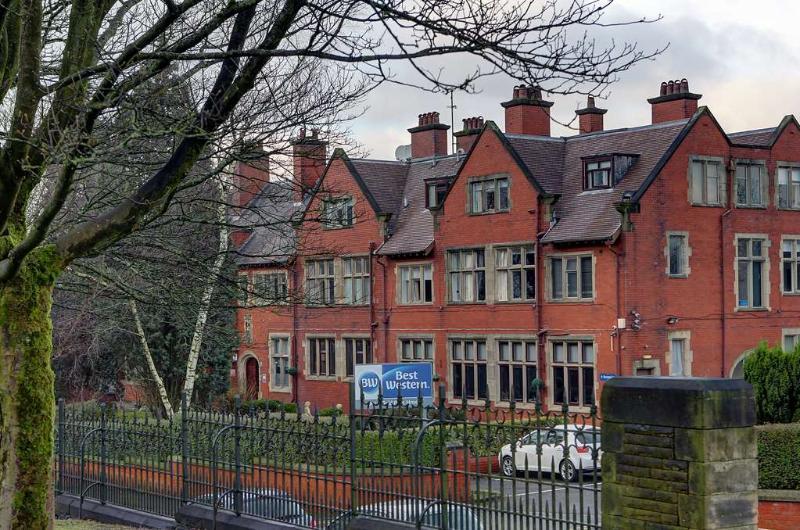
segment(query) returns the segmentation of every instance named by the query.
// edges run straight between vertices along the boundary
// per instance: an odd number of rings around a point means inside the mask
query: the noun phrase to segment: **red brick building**
[[[568,137],[550,137],[550,104],[537,89],[515,86],[512,99],[503,103],[506,131],[481,118],[468,118],[456,136],[460,152],[448,155],[448,127],[433,113],[421,115],[411,134],[410,158],[393,161],[351,159],[340,149],[327,158],[325,142],[315,136],[299,138],[295,146],[295,183],[306,192],[274,192],[281,184],[254,178],[253,163],[239,169],[245,183],[260,182],[260,192],[246,193],[249,211],[267,212],[289,223],[260,226],[240,235],[240,273],[256,293],[238,313],[243,339],[231,377],[243,393],[323,407],[347,403],[347,383],[354,363],[428,360],[446,386],[448,399],[505,406],[512,400],[527,406],[533,399],[532,380],[541,378],[543,405],[585,408],[597,400],[602,381],[614,375],[740,376],[742,357],[762,340],[792,346],[800,334],[800,127],[792,115],[773,128],[726,134],[684,81],[663,83],[659,96],[649,99],[653,123],[635,128],[603,130],[603,113],[590,97],[585,108],[577,111],[580,134]]]

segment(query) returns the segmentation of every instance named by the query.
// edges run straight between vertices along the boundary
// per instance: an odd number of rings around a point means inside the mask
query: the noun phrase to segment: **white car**
[[[515,476],[517,472],[535,471],[556,472],[565,480],[572,481],[577,479],[581,470],[588,471],[600,470],[602,451],[600,447],[601,433],[599,429],[571,424],[566,426],[567,440],[565,444],[565,429],[563,425],[531,432],[517,441],[514,448],[509,444],[502,447],[498,457],[502,473],[507,476]],[[541,459],[537,453],[537,445],[541,445]],[[565,445],[568,450],[568,458],[564,456]]]
[[[441,529],[443,524],[442,517],[446,513],[446,522],[444,526],[445,530],[484,530],[484,526],[481,521],[478,514],[472,508],[465,504],[450,502],[442,503],[421,499],[417,500],[395,500],[359,508],[356,513],[344,513],[329,524],[325,530],[344,530],[349,527],[351,521],[358,516],[362,517],[411,523],[418,523],[418,528]]]

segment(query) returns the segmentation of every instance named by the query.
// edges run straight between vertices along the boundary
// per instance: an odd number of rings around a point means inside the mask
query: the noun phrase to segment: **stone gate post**
[[[602,395],[602,521],[604,529],[756,529],[758,472],[756,455],[755,414],[752,388],[744,380],[664,377],[617,377],[606,383]]]

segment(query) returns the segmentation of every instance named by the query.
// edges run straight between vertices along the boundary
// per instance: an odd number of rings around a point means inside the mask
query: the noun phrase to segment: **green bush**
[[[298,410],[297,404],[295,403],[288,403],[284,404],[284,411],[288,414],[296,414]]]
[[[759,487],[763,489],[786,489],[795,490],[800,489],[800,423],[789,424],[757,426],[759,481]]]
[[[791,352],[785,352],[779,347],[769,348],[766,343],[761,343],[754,352],[746,357],[744,364],[744,377],[752,385],[754,390],[757,416],[760,423],[785,423],[800,420],[800,346]]]
[[[320,417],[335,417],[341,414],[340,410],[335,407],[326,407],[328,408],[324,408],[320,409],[318,413]]]

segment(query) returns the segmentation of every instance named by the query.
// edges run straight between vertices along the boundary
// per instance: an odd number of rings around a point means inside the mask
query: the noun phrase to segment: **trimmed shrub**
[[[763,489],[783,489],[796,490],[800,489],[800,424],[767,425],[756,427],[757,432],[759,479],[759,487]]]
[[[284,404],[284,411],[288,414],[296,414],[298,410],[298,407],[296,403],[288,403]]]
[[[754,390],[757,416],[760,423],[785,423],[800,420],[800,347],[791,352],[785,352],[779,347],[769,348],[766,343],[761,343],[754,352],[746,357],[744,364],[744,377],[752,385]]]

